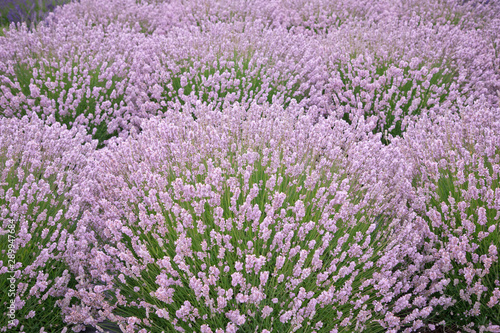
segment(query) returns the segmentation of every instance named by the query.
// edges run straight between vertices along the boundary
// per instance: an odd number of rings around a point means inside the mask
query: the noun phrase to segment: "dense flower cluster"
[[[12,24],[0,38],[0,288],[14,291],[0,298],[0,331],[39,332],[71,329],[77,332],[110,320],[126,332],[412,332],[449,326],[468,332],[500,332],[500,3],[477,0],[372,1],[83,0],[62,6],[35,27]]]

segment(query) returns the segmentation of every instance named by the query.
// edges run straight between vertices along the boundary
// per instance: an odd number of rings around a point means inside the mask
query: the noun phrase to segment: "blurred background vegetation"
[[[75,0],[0,0],[0,35],[2,35],[5,28],[7,28],[12,22],[17,23],[26,22],[27,26],[30,28],[45,19],[49,13],[55,9],[56,7]]]

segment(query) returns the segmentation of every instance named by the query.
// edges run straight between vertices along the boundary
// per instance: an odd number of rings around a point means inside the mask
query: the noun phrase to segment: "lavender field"
[[[50,333],[82,332],[112,324],[124,333],[171,332],[221,333],[500,332],[500,0],[127,0],[33,1],[3,0],[0,17],[0,332]]]

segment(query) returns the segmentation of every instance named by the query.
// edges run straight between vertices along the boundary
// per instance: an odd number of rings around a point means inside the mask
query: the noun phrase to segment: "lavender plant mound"
[[[74,285],[74,277],[72,267],[66,262],[80,247],[75,244],[75,223],[80,213],[78,207],[71,204],[67,195],[71,188],[78,184],[78,174],[85,163],[85,157],[94,150],[97,144],[90,144],[88,135],[81,129],[68,130],[59,125],[48,127],[39,119],[25,117],[21,119],[0,118],[0,187],[1,251],[0,270],[2,294],[0,299],[2,318],[0,325],[0,331],[21,331],[32,332],[40,330],[39,321],[49,331],[61,330],[64,326],[60,312],[56,306],[56,301],[66,294],[68,286]]]
[[[378,136],[367,142],[356,143],[356,136],[344,121],[326,120],[314,124],[315,118],[294,105],[285,109],[274,105],[270,107],[253,106],[248,110],[240,106],[225,108],[222,112],[201,106],[191,111],[196,117],[173,111],[164,119],[157,118],[145,124],[141,134],[99,152],[90,168],[91,175],[85,197],[92,208],[84,218],[96,233],[96,246],[83,263],[98,295],[88,301],[100,300],[110,319],[119,323],[124,331],[132,332],[141,327],[143,332],[180,331],[252,330],[271,331],[376,329],[371,317],[369,280],[376,270],[374,265],[387,239],[397,228],[389,228],[391,215],[388,209],[398,204],[390,201],[391,194],[380,180],[366,179],[360,172],[381,146]],[[68,295],[68,300],[83,293],[80,289]]]
[[[436,321],[442,320],[460,326],[471,328],[496,324],[491,330],[499,330],[500,265],[498,251],[500,247],[500,188],[499,184],[500,152],[500,109],[478,101],[469,106],[461,108],[460,116],[450,114],[439,118],[434,124],[424,117],[407,132],[401,147],[409,162],[414,165],[413,183],[414,189],[409,205],[423,219],[422,242],[415,248],[419,253],[408,254],[406,264],[414,269],[421,270],[418,278],[405,281],[413,287],[407,299],[413,298],[417,307],[431,306]],[[423,297],[418,299],[423,292],[429,298],[426,302]]]
[[[0,297],[0,331],[35,332],[70,330],[77,332],[110,320],[127,332],[412,332],[452,329],[468,332],[500,332],[500,280],[499,276],[500,218],[500,1],[474,0],[370,1],[80,0],[59,7],[39,24],[16,23],[0,31],[0,200],[1,244],[0,286],[9,291]]]

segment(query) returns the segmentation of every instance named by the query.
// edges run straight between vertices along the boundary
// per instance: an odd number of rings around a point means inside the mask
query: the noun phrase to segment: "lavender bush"
[[[2,223],[0,269],[2,293],[0,300],[2,311],[0,330],[4,332],[18,329],[28,332],[39,331],[41,326],[50,331],[61,330],[64,326],[60,312],[56,305],[57,300],[64,296],[69,286],[74,285],[73,267],[62,259],[72,257],[81,247],[74,243],[76,233],[76,222],[80,213],[79,208],[72,204],[68,194],[71,188],[78,183],[78,174],[85,163],[86,157],[92,152],[96,145],[89,142],[89,137],[84,130],[75,128],[70,131],[58,124],[49,127],[37,118],[25,117],[21,119],[0,118],[0,163],[2,171],[0,175],[0,215]]]
[[[397,224],[389,230],[391,214],[387,208],[397,204],[390,201],[391,195],[380,180],[364,179],[357,164],[371,159],[370,151],[382,148],[377,136],[370,143],[357,143],[345,121],[325,121],[314,124],[314,118],[295,105],[285,109],[274,105],[270,107],[253,106],[248,110],[239,105],[217,111],[201,106],[191,112],[197,117],[173,111],[163,119],[157,118],[145,124],[142,134],[100,151],[90,172],[89,191],[85,196],[93,211],[84,217],[98,232],[100,246],[86,260],[89,273],[100,285],[97,298],[105,301],[104,309],[109,312],[109,319],[118,321],[125,331],[133,332],[135,327],[146,327],[143,331],[175,331],[247,330],[288,330],[340,329],[349,330],[373,327],[373,322],[366,322],[369,317],[369,284],[365,284],[376,270],[373,266],[389,236],[397,230]]]
[[[2,248],[0,287],[9,288],[12,274],[16,276],[13,322],[4,315],[0,330],[24,332],[81,331],[111,320],[125,332],[422,332],[452,329],[467,332],[500,332],[500,270],[499,266],[500,222],[500,3],[480,0],[364,1],[105,0],[83,0],[66,4],[43,18],[37,14],[48,2],[36,2],[24,17],[7,16],[11,24],[0,37],[0,205]],[[9,232],[16,231],[14,273],[9,268]],[[9,314],[10,295],[0,297],[2,313]]]
[[[486,105],[479,100],[461,109],[460,116],[450,115],[440,117],[432,124],[425,117],[412,127],[404,141],[404,151],[415,166],[413,182],[414,188],[410,205],[423,219],[425,227],[419,252],[423,257],[408,256],[412,265],[419,264],[422,270],[420,277],[412,281],[417,291],[430,284],[428,294],[434,294],[428,303],[436,310],[435,317],[465,327],[499,322],[498,303],[500,265],[498,259],[500,240],[499,223],[500,218],[499,193],[499,171],[500,151],[498,144],[500,119],[499,108]]]

